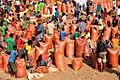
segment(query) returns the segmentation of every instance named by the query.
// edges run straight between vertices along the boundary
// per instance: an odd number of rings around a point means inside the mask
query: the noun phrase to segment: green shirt
[[[8,25],[8,22],[6,20],[4,23],[5,27],[9,26]]]
[[[2,35],[5,36],[5,32],[6,28],[4,27],[0,27],[1,32],[2,30]]]
[[[41,2],[37,4],[37,12],[40,12],[40,7],[44,7],[45,3],[44,5],[44,2]]]
[[[10,37],[6,39],[7,49],[9,52],[13,50],[13,45],[14,47],[15,43],[13,39],[13,38]]]
[[[75,32],[75,35],[74,33],[75,38],[79,38],[80,37],[80,33],[79,32]]]

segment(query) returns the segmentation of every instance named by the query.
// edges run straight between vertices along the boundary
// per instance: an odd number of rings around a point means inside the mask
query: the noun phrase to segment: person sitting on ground
[[[42,30],[39,30],[36,38],[37,38],[37,42],[41,42],[44,41],[44,37],[41,31]]]
[[[64,41],[66,36],[66,31],[65,33],[64,28],[62,28],[62,31],[60,33],[60,41]]]
[[[8,70],[11,75],[13,75],[17,72],[16,71],[15,61],[18,54],[17,53],[17,46],[13,46],[13,50],[11,51],[10,56],[8,62],[9,62],[8,65]]]
[[[51,66],[52,62],[52,60],[49,55],[48,53],[47,55],[41,54],[38,58],[37,62],[36,60],[37,66],[35,67],[44,66]]]

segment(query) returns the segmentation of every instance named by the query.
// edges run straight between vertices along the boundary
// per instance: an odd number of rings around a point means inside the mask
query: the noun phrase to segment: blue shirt
[[[9,62],[14,62],[16,58],[17,54],[17,51],[16,50],[12,50],[10,54]]]
[[[79,26],[81,30],[81,32],[84,32],[86,27],[86,23],[82,21],[81,21],[79,25]]]
[[[102,8],[101,9],[101,5],[97,5],[97,12],[100,12]]]
[[[55,13],[55,17],[58,18],[59,18],[59,11],[56,11]]]
[[[42,24],[41,24],[39,25],[38,26],[38,30],[41,30],[43,36],[44,34],[44,28]]]
[[[61,31],[60,34],[60,39],[63,40],[65,39],[66,33],[65,31]]]

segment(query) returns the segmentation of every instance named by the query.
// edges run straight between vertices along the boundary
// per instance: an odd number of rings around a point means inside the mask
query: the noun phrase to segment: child
[[[64,28],[62,28],[62,31],[60,33],[60,40],[63,41],[64,41],[66,36],[66,31],[65,33]]]
[[[9,60],[8,63],[9,61],[8,68],[8,69],[11,75],[14,75],[16,73],[16,69],[15,62],[17,55],[17,46],[13,46],[13,50],[11,51]]]
[[[37,61],[37,66],[35,67],[44,66],[51,66],[52,62],[52,61],[48,53],[47,55],[40,55]]]

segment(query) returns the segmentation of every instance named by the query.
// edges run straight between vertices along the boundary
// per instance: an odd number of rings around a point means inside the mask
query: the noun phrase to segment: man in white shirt
[[[118,6],[117,15],[120,15],[120,6]]]
[[[49,21],[49,22],[47,26],[48,32],[48,34],[53,34],[54,30],[54,26],[55,26],[53,22],[53,20]]]

